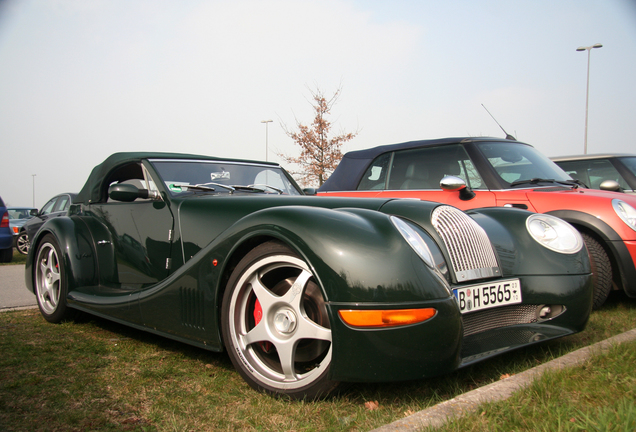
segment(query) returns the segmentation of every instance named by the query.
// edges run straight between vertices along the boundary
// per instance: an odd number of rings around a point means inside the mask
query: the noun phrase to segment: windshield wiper
[[[213,182],[209,182],[207,183],[200,184],[194,185],[186,185],[186,187],[191,188],[197,188],[203,190],[209,190],[214,191],[215,189],[211,187],[207,187],[208,185],[221,187],[226,189],[230,191],[230,193],[234,192],[235,191],[235,187],[218,183]]]
[[[583,186],[587,188],[587,186],[583,183],[578,180],[559,180],[553,179],[535,178],[529,179],[517,180],[509,184],[512,187],[524,184],[537,184],[543,182],[551,183],[555,183],[569,186],[578,187],[579,185]]]
[[[255,184],[246,186],[242,185],[226,185],[218,183],[212,182],[207,183],[192,185],[182,184],[184,185],[174,185],[183,188],[194,189],[206,191],[214,191],[217,189],[209,186],[215,186],[223,188],[229,190],[230,195],[237,190],[242,190],[260,192],[264,193],[266,189],[270,189],[280,194],[284,194],[283,190],[269,185],[263,184]]]
[[[266,189],[270,189],[278,193],[278,194],[282,194],[285,192],[284,191],[278,188],[265,184],[253,184],[246,187],[263,192],[265,192]]]

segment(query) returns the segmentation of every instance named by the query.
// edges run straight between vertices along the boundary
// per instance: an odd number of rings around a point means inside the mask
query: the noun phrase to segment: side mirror
[[[608,191],[623,192],[623,191],[618,182],[614,180],[604,180],[604,181],[600,183],[600,189],[603,190]]]
[[[39,214],[39,210],[37,209],[31,209],[29,213],[31,217],[32,216],[37,216]]]
[[[440,182],[440,186],[443,190],[452,192],[459,191],[459,198],[464,201],[468,201],[475,197],[475,193],[468,187],[463,179],[455,176],[444,176]]]
[[[317,193],[317,189],[315,188],[305,188],[302,190],[305,195],[316,195]]]
[[[143,198],[145,199],[150,198],[154,200],[160,199],[158,191],[150,191],[146,189],[140,189],[133,185],[129,184],[114,184],[109,187],[108,196],[113,200],[124,202],[132,202],[139,198]]]

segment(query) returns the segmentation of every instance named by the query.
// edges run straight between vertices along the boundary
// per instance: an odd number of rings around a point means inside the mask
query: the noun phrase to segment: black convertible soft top
[[[234,159],[218,158],[209,156],[177,153],[151,152],[120,152],[113,154],[93,169],[86,183],[77,196],[73,201],[74,204],[81,203],[88,204],[94,202],[98,202],[103,199],[102,194],[102,184],[106,178],[114,168],[118,167],[125,163],[139,161],[143,159],[177,159],[219,161],[229,161],[265,164],[275,166],[280,166],[276,163],[270,162],[262,162]]]
[[[501,138],[483,137],[458,137],[454,138],[448,138],[414,141],[380,146],[369,149],[347,152],[343,157],[337,168],[324,184],[319,188],[318,192],[340,191],[355,190],[370,163],[377,157],[382,154],[399,150],[458,143],[476,141],[507,141]]]

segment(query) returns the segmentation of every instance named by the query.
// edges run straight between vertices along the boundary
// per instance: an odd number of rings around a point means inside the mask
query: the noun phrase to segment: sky
[[[334,133],[357,132],[357,136],[343,146],[343,152],[406,141],[456,136],[505,136],[481,105],[493,114],[506,131],[549,156],[583,154],[588,54],[575,48],[601,43],[603,47],[590,52],[588,153],[613,152],[636,153],[630,130],[636,114],[636,0],[627,0],[226,0],[0,0],[0,195],[9,206],[39,206],[58,193],[80,191],[92,168],[112,153],[122,151],[164,151],[282,162],[281,154],[296,156],[300,152],[283,128],[312,122],[311,93],[318,89],[328,96],[341,89],[330,118]]]

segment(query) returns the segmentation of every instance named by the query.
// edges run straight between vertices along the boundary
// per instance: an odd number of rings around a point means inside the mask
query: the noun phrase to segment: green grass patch
[[[444,431],[625,431],[636,431],[636,341],[616,345],[607,352],[595,356],[579,366],[566,369],[549,371],[527,388],[517,393],[507,401],[483,405],[475,414],[448,423],[445,427],[433,430]]]
[[[253,391],[235,371],[225,353],[213,353],[87,315],[77,322],[52,325],[41,318],[37,310],[15,311],[0,314],[0,431],[75,431],[258,430],[347,431],[370,430],[483,385],[499,380],[502,375],[517,373],[570,352],[633,328],[636,321],[636,301],[614,293],[604,308],[593,313],[586,332],[505,354],[439,378],[388,384],[353,384],[339,394],[322,401],[300,402],[270,397]],[[611,383],[622,383],[617,393],[598,393],[601,388],[610,386],[603,383],[582,390],[581,382],[587,379],[588,367],[575,374],[564,371],[542,384],[533,385],[530,394],[502,404],[504,412],[496,415],[495,405],[486,407],[484,416],[477,416],[484,430],[496,430],[503,417],[522,418],[521,423],[504,426],[501,430],[524,429],[536,411],[543,422],[531,423],[527,430],[549,430],[584,425],[594,431],[593,421],[609,425],[617,415],[622,420],[634,417],[634,380],[627,372],[610,365],[598,376],[613,377]],[[635,355],[614,349],[607,357],[609,363],[613,358],[633,368]],[[558,401],[565,403],[565,395],[571,395],[576,412],[565,409],[552,414]],[[377,409],[370,409],[368,402],[377,402]],[[589,408],[580,401],[590,401]],[[450,430],[465,430],[462,426]]]

